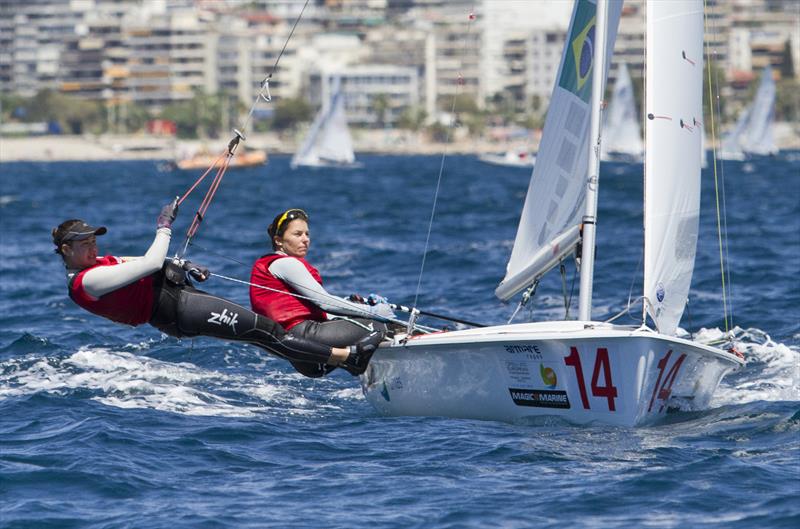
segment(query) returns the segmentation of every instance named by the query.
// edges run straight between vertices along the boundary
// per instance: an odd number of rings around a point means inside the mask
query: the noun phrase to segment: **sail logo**
[[[663,302],[665,298],[665,288],[663,284],[659,282],[657,285],[656,292],[656,298],[659,303]]]
[[[227,309],[223,309],[222,313],[211,312],[211,318],[208,319],[207,322],[222,326],[226,325],[230,326],[234,333],[236,332],[235,326],[238,321],[238,313],[228,312]]]
[[[557,386],[557,377],[555,372],[552,368],[543,366],[544,364],[540,364],[540,375],[542,380],[546,387],[552,389]]]
[[[559,82],[559,86],[579,97],[584,102],[588,103],[591,95],[591,83],[589,82],[592,71],[595,42],[596,13],[596,5],[586,0],[579,0],[574,18],[571,32],[567,41],[569,43],[565,50]]]

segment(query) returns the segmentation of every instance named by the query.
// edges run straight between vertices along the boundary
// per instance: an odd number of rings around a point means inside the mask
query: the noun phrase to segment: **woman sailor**
[[[305,259],[310,245],[308,215],[301,209],[289,209],[277,215],[267,229],[273,252],[263,256],[254,263],[251,273],[250,299],[253,310],[278,322],[291,335],[337,347],[363,339],[377,330],[383,335],[387,330],[385,324],[396,316],[385,301],[372,305],[353,303],[329,294],[323,287],[321,274]],[[308,365],[294,366],[307,376],[320,376],[330,371],[333,366],[320,364],[310,369]],[[329,319],[327,311],[347,318]]]
[[[67,220],[52,230],[53,242],[67,269],[68,292],[71,299],[85,310],[113,321],[134,326],[148,323],[165,333],[177,337],[207,336],[257,345],[289,361],[303,373],[303,366],[316,366],[322,364],[345,367],[351,371],[363,370],[382,335],[377,332],[360,336],[364,340],[347,348],[357,340],[334,347],[286,333],[276,322],[236,304],[194,288],[185,273],[199,281],[205,281],[210,275],[206,268],[187,261],[165,260],[171,236],[171,226],[178,209],[177,200],[163,207],[157,221],[156,237],[143,257],[99,256],[95,237],[106,233],[106,227],[95,228],[78,219]]]

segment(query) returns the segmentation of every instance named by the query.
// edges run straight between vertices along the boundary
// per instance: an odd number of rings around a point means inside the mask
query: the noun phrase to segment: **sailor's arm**
[[[83,286],[87,293],[93,297],[98,298],[108,293],[128,285],[161,269],[167,254],[171,237],[171,229],[167,227],[158,228],[154,241],[143,257],[128,260],[114,266],[102,266],[91,269],[83,276]]]
[[[339,298],[329,293],[317,282],[306,268],[299,260],[292,258],[277,259],[270,264],[269,271],[277,278],[288,284],[293,290],[319,307],[323,310],[334,314],[358,317],[370,317],[370,312],[368,308]]]

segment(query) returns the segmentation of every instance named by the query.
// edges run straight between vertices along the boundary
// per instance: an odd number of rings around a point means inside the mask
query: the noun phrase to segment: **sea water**
[[[794,151],[772,158],[725,164],[716,173],[704,171],[700,241],[690,302],[681,326],[708,338],[732,328],[747,367],[724,378],[708,411],[672,414],[657,426],[636,429],[570,425],[553,419],[521,424],[430,418],[382,418],[365,402],[356,379],[341,371],[322,379],[306,379],[258,348],[207,339],[177,341],[147,326],[126,328],[82,311],[67,298],[63,267],[50,240],[50,229],[63,220],[78,217],[110,229],[99,241],[101,253],[140,255],[149,247],[160,207],[187,189],[201,173],[159,172],[155,162],[3,163],[0,196],[0,526],[7,528],[101,528],[384,527],[388,528],[669,527],[800,528],[800,156]],[[265,228],[276,214],[287,207],[302,207],[310,216],[312,248],[308,259],[321,271],[330,292],[341,295],[379,293],[392,301],[483,323],[505,323],[516,307],[496,301],[492,292],[504,274],[529,180],[529,170],[487,166],[469,156],[447,156],[434,209],[441,157],[362,156],[363,168],[290,171],[287,157],[274,156],[268,166],[228,172],[186,256],[219,274],[204,285],[205,289],[247,305],[247,281],[251,262],[268,251]],[[602,166],[594,299],[594,318],[605,319],[622,311],[641,292],[642,165],[610,164]],[[563,277],[553,271],[515,321],[564,318],[566,292],[572,318],[578,302],[572,266]],[[183,204],[175,226],[171,252],[178,252],[204,190],[198,190]],[[725,320],[719,253],[727,257],[725,302],[733,313]],[[635,324],[642,316],[637,305],[618,321]]]

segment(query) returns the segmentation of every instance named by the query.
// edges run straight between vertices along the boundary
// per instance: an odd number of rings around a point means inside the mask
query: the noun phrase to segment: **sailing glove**
[[[177,215],[178,211],[178,203],[179,197],[176,197],[171,203],[164,206],[163,207],[160,214],[157,219],[157,228],[171,228],[172,223],[175,219]]]
[[[189,261],[185,261],[183,265],[183,269],[187,271],[191,277],[200,282],[202,282],[208,279],[210,275],[210,270],[206,267]]]

